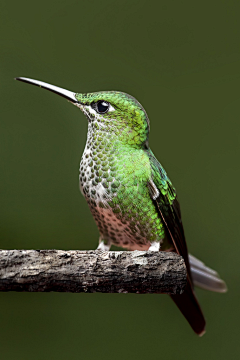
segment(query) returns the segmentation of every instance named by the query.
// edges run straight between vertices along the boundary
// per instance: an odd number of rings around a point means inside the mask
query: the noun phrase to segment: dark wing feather
[[[175,190],[165,171],[161,165],[150,150],[148,150],[148,154],[152,171],[152,179],[160,195],[152,197],[160,216],[165,226],[165,229],[168,237],[174,246],[176,252],[184,258],[187,270],[187,285],[183,295],[172,295],[171,297],[196,333],[201,336],[205,331],[205,320],[198,302],[194,293],[191,277],[191,272],[189,263],[188,254],[181,217],[180,207]]]
[[[152,179],[159,191],[159,196],[155,199],[155,204],[165,225],[168,235],[172,242],[174,246],[177,253],[183,257],[189,274],[191,279],[190,271],[190,267],[188,257],[188,252],[181,217],[180,206],[177,197],[176,192],[172,184],[165,171],[161,165],[157,160],[154,155],[150,151],[149,156],[152,169]]]

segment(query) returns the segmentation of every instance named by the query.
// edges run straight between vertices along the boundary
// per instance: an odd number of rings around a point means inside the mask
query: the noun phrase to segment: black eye
[[[98,113],[102,114],[107,112],[109,108],[109,103],[105,101],[101,100],[97,102],[96,105],[96,109]]]

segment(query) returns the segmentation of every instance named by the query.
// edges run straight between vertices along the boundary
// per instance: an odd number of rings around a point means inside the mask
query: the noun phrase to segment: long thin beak
[[[18,77],[14,79],[17,80],[28,83],[44,88],[57,94],[65,98],[73,103],[77,103],[78,102],[75,96],[77,94],[72,92],[61,88],[44,82],[27,78],[23,77]]]

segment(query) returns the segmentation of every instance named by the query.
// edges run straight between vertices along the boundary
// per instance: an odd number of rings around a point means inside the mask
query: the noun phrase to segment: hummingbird
[[[65,98],[80,109],[88,120],[88,127],[87,140],[80,164],[79,177],[80,189],[86,200],[100,232],[98,250],[109,251],[112,244],[131,250],[160,251],[172,251],[182,256],[185,262],[187,271],[187,284],[183,294],[171,295],[173,300],[187,320],[195,333],[201,336],[205,333],[205,319],[193,289],[195,285],[216,292],[225,292],[227,288],[225,283],[219,276],[217,272],[207,267],[204,263],[188,253],[181,216],[180,207],[175,189],[166,172],[149,147],[149,138],[150,124],[148,116],[142,105],[132,96],[119,91],[102,91],[90,93],[76,93],[44,82],[23,77],[18,77],[17,80],[35,85],[51,91]]]

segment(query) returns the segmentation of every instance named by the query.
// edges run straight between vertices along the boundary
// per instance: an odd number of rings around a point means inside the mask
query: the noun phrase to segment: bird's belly
[[[120,247],[126,248],[130,250],[148,250],[150,243],[146,237],[141,235],[139,230],[133,233],[132,227],[129,221],[122,220],[118,213],[117,215],[110,209],[99,207],[97,206],[93,208],[90,206],[91,211],[93,215],[99,229],[101,236],[104,241],[108,242]]]

